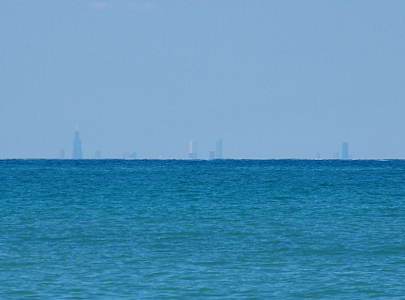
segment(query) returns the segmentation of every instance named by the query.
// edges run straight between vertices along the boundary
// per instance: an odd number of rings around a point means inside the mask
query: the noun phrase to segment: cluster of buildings
[[[80,139],[80,135],[77,127],[76,129],[73,142],[73,146],[72,159],[83,159],[82,148],[82,143]],[[210,159],[222,159],[222,139],[216,140],[216,146],[215,150],[211,150],[209,154]],[[198,159],[198,141],[194,140],[190,140],[189,157],[191,159]],[[124,152],[123,155],[123,159],[136,159],[137,157],[136,151],[131,154]],[[59,158],[64,159],[65,157],[65,153],[64,148],[60,150]],[[95,159],[101,159],[101,153],[98,149],[95,154]]]
[[[76,127],[73,143],[73,152],[72,159],[83,159],[82,148],[82,142],[81,142],[78,129]],[[216,140],[216,145],[215,150],[211,150],[209,153],[209,160],[219,159],[223,159],[222,150],[222,139]],[[198,141],[192,139],[189,143],[189,159],[198,159]],[[342,145],[341,159],[346,160],[350,159],[348,142],[346,140]],[[124,159],[136,159],[138,155],[134,152],[131,154],[126,153],[122,155]],[[101,159],[101,153],[98,149],[95,154],[95,159]],[[61,149],[59,157],[61,158],[65,158],[65,153],[63,149]],[[337,155],[335,158],[339,158]]]
[[[216,141],[216,146],[215,150],[211,150],[209,154],[209,158],[210,160],[217,159],[221,159],[223,158],[222,153],[222,139],[220,139]],[[189,159],[198,159],[198,141],[194,140],[191,140],[189,144]]]

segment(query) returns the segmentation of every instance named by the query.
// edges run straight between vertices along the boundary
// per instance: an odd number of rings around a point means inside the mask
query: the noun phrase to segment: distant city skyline
[[[188,159],[205,159],[210,160],[219,159],[223,159],[222,149],[223,147],[223,143],[222,139],[215,140],[215,150],[210,150],[207,157],[198,157],[198,146],[199,144],[197,140],[189,140],[189,146]],[[347,160],[352,158],[352,156],[349,152],[349,145],[347,141],[342,143],[341,150],[342,148],[341,154],[338,152],[334,152],[332,158],[321,158],[321,155],[318,151],[316,154],[316,159],[340,159]],[[82,151],[82,142],[80,138],[80,132],[76,127],[75,136],[73,143],[72,159],[80,159],[84,158]],[[121,159],[137,159],[139,155],[135,152],[129,153],[128,151],[123,151]],[[95,150],[93,159],[101,159],[101,150]],[[65,153],[63,147],[59,152],[59,159],[65,159]],[[162,157],[151,158],[154,159],[162,159]],[[269,157],[264,159],[278,159]],[[166,157],[166,159],[172,159],[174,158]],[[139,159],[145,159],[144,157]]]
[[[92,159],[99,149],[102,158],[122,158],[122,152],[135,153],[141,159],[187,159],[189,139],[198,140],[198,159],[209,159],[211,150],[217,152],[215,141],[221,137],[224,142],[223,156],[232,159],[317,159],[342,158],[342,141],[349,140],[350,158],[363,159],[405,159],[404,83],[405,55],[405,1],[264,1],[194,1],[176,0],[166,1],[148,0],[152,5],[143,8],[141,0],[57,0],[8,0],[0,2],[0,61],[2,75],[0,79],[0,159],[17,158],[59,158],[59,149],[66,149],[65,158],[72,158],[72,125],[79,124],[83,158]]]

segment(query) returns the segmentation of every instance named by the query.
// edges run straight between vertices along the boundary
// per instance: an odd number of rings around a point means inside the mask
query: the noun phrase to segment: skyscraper
[[[349,153],[348,146],[348,142],[344,141],[346,142],[343,142],[342,147],[342,159],[346,160],[349,159]]]
[[[222,139],[220,139],[216,141],[216,149],[215,153],[216,155],[216,159],[222,159]]]
[[[211,160],[215,159],[215,151],[213,150],[212,149],[209,153],[209,159]]]
[[[197,159],[198,155],[198,142],[195,140],[191,140],[189,146],[189,158],[192,159]]]
[[[79,138],[79,132],[77,127],[75,133],[75,138],[73,142],[73,159],[82,159],[82,150],[81,146],[82,144],[80,139]]]

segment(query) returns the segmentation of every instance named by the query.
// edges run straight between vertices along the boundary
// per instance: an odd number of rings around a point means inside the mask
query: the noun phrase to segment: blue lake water
[[[0,299],[405,299],[405,160],[376,161],[244,160],[186,161],[176,160],[0,160]]]

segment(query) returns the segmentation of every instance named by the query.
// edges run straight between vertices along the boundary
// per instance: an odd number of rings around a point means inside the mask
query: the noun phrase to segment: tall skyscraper
[[[216,149],[215,153],[216,155],[216,159],[222,159],[222,139],[220,139],[216,141]]]
[[[215,158],[215,151],[213,150],[212,149],[209,153],[209,158],[210,160],[214,160]]]
[[[82,147],[81,149],[82,144],[80,139],[79,136],[79,132],[77,127],[75,133],[75,138],[73,142],[73,159],[82,159]]]
[[[348,142],[343,142],[342,147],[342,159],[346,160],[349,159],[349,155]]]
[[[191,140],[189,146],[189,158],[192,159],[197,159],[198,155],[198,142],[195,140]]]

